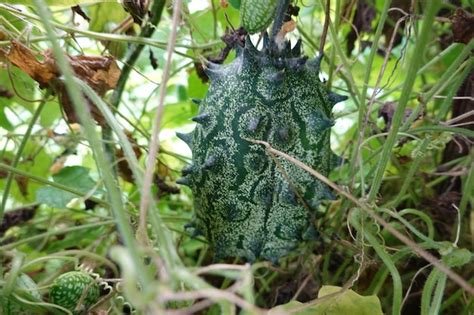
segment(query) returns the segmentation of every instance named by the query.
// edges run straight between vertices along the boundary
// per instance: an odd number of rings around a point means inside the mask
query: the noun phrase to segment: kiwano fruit
[[[241,24],[248,33],[252,34],[257,33],[262,31],[269,26],[274,17],[278,2],[277,0],[242,0],[240,7],[240,16]]]
[[[89,274],[79,271],[72,271],[61,275],[55,279],[49,291],[49,298],[51,303],[56,304],[73,312],[77,309],[81,311],[86,310],[93,305],[99,300],[100,292],[99,286]],[[77,308],[78,304],[82,301],[82,304]]]
[[[301,241],[316,239],[315,222],[316,209],[322,200],[334,198],[329,188],[305,171],[286,160],[269,155],[263,145],[252,143],[249,139],[267,141],[273,148],[287,153],[327,176],[336,158],[330,148],[330,129],[333,125],[332,110],[333,105],[347,98],[328,91],[319,79],[320,56],[310,60],[301,54],[301,39],[292,49],[289,42],[285,42],[283,48],[277,49],[265,35],[262,50],[258,50],[247,36],[245,47],[238,47],[236,59],[228,65],[208,64],[207,73],[210,79],[210,87],[204,99],[199,102],[199,115],[193,118],[197,125],[194,131],[188,134],[177,133],[178,137],[189,145],[192,151],[192,164],[183,169],[183,177],[176,182],[190,187],[194,195],[195,216],[189,227],[194,228],[194,235],[203,234],[213,248],[216,259],[227,257],[243,257],[251,261],[261,258],[275,262],[295,248]]]

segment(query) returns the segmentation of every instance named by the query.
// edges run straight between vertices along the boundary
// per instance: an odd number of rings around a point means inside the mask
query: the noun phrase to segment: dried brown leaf
[[[45,87],[49,85],[52,80],[58,76],[58,73],[55,66],[47,59],[43,62],[38,61],[36,57],[30,49],[19,42],[15,40],[11,40],[11,49],[7,53],[3,53],[7,59],[14,65],[19,68],[39,83],[41,87]]]
[[[77,14],[83,18],[87,21],[90,22],[91,20],[87,15],[82,9],[79,5],[78,5],[71,7],[71,10],[75,13]]]
[[[395,111],[398,104],[395,102],[386,102],[379,110],[379,117],[382,117],[384,120],[386,125],[385,130],[386,131],[390,129]],[[411,114],[413,109],[407,108],[404,113],[403,122],[405,122]]]
[[[451,18],[452,25],[453,39],[454,42],[467,44],[474,36],[474,16],[466,11],[460,8],[458,8],[455,12]]]
[[[4,215],[3,221],[0,227],[0,236],[4,234],[9,228],[14,226],[19,225],[31,219],[34,215],[38,205],[35,205],[21,208],[11,211],[6,212]]]
[[[148,1],[144,0],[124,0],[122,3],[124,10],[128,12],[132,17],[135,23],[139,25],[141,25],[144,18],[148,11]]]
[[[23,197],[27,197],[28,193],[28,188],[29,178],[24,176],[15,176],[15,180],[18,186],[19,190]]]
[[[60,72],[55,61],[53,53],[49,50],[43,53],[43,61],[39,61],[30,49],[17,41],[13,40],[10,49],[7,53],[0,51],[10,62],[22,70],[39,83],[42,88],[49,86],[58,94],[61,104],[69,122],[74,123],[79,122],[71,101],[63,83],[59,80]],[[76,76],[87,83],[98,95],[103,96],[109,90],[115,88],[121,72],[114,58],[110,56],[88,56],[84,55],[74,56],[67,56],[70,64]],[[100,111],[93,103],[88,100],[89,109],[94,119],[102,126],[106,123]]]
[[[350,55],[354,47],[355,42],[360,35],[364,32],[368,33],[372,31],[372,22],[376,16],[376,12],[375,8],[372,3],[368,2],[364,0],[362,0],[357,3],[357,5],[352,22],[352,26],[351,31],[347,36],[347,54]]]
[[[14,95],[13,93],[4,87],[0,85],[0,97],[6,98],[9,99],[13,97]]]
[[[125,157],[123,150],[121,148],[116,151],[117,166],[119,175],[126,181],[132,183],[134,182],[133,174],[128,162]],[[126,131],[127,138],[131,144],[136,157],[138,160],[142,156],[142,152],[137,142],[137,141],[129,131]]]
[[[388,13],[388,18],[384,25],[383,32],[385,37],[386,45],[387,46],[392,37],[395,30],[395,26],[398,20],[404,17],[404,12],[410,13],[412,8],[411,5],[412,5],[411,1],[403,0],[394,0],[391,5],[391,9]],[[403,35],[400,31],[404,29],[406,22],[402,21],[394,39],[393,46],[394,47],[398,45],[402,42]]]

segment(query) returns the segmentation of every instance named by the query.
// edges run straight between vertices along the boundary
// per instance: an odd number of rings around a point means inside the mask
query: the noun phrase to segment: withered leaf
[[[400,9],[398,10],[393,9],[388,12],[388,18],[384,25],[383,32],[385,38],[386,46],[388,46],[391,39],[395,30],[395,26],[400,19],[404,17],[402,10],[405,12],[411,12],[412,8],[411,9],[412,2],[404,0],[395,0],[391,3],[390,7]],[[394,39],[393,46],[394,48],[401,43],[403,36],[401,30],[405,29],[406,19],[400,23],[400,24]]]
[[[168,194],[178,194],[180,193],[180,189],[178,187],[167,184],[165,180],[158,175],[160,174],[155,174],[153,179],[153,183],[158,187],[158,197],[161,197]]]
[[[121,149],[116,150],[117,166],[119,175],[126,181],[132,183],[134,182],[133,174],[127,161],[124,154],[123,149],[119,148]],[[142,153],[136,139],[133,136],[129,131],[125,131],[128,139],[131,144],[136,157],[138,160],[142,155]]]
[[[69,122],[76,123],[79,121],[71,101],[64,85],[59,79],[60,73],[53,54],[50,50],[43,52],[43,61],[39,61],[30,49],[17,41],[12,40],[9,52],[0,51],[10,62],[22,70],[39,83],[41,88],[50,87],[59,95],[60,102]],[[99,96],[104,96],[108,90],[115,88],[121,72],[114,58],[110,56],[87,56],[85,55],[73,56],[66,55],[73,70],[76,76],[87,83]],[[105,125],[105,120],[100,111],[93,103],[88,100],[89,109],[94,119],[101,125]]]
[[[169,167],[165,164],[159,161],[158,161],[156,165],[156,170],[153,178],[153,182],[158,188],[158,198],[168,194],[178,194],[181,190],[175,186],[171,185],[167,183],[166,179],[170,177],[170,172],[171,174]]]
[[[158,62],[151,49],[149,49],[149,57],[150,63],[153,69],[155,70],[157,69],[159,65],[158,66]]]
[[[6,40],[10,37],[6,34],[8,33],[6,33],[0,29],[0,39],[1,41]]]
[[[133,19],[136,24],[141,25],[143,19],[147,13],[148,2],[144,0],[125,0],[121,3],[125,11],[129,12]]]
[[[4,234],[9,228],[23,223],[31,219],[34,215],[38,205],[32,205],[32,206],[20,208],[15,210],[5,212],[2,224],[0,226],[0,236]]]
[[[1,169],[0,170],[0,179],[6,178],[8,176],[9,172],[5,170]],[[7,165],[11,165],[12,161],[8,158],[6,157],[2,157],[1,160],[1,162]]]
[[[15,180],[19,189],[19,190],[23,197],[27,197],[28,193],[28,188],[29,178],[24,176],[15,176]]]
[[[474,36],[474,16],[466,11],[460,8],[458,8],[455,12],[451,18],[452,25],[453,39],[454,42],[467,44]]]
[[[2,52],[9,61],[14,65],[19,68],[39,83],[42,88],[48,86],[51,81],[58,76],[55,66],[47,58],[42,62],[38,61],[36,57],[31,50],[16,40],[12,40],[10,50],[6,54]]]
[[[383,118],[386,125],[385,130],[383,131],[387,131],[390,129],[395,111],[398,104],[395,102],[386,102],[379,110],[378,116]],[[413,109],[407,108],[404,113],[403,122],[405,122],[411,114]],[[418,115],[417,120],[419,117]]]
[[[356,10],[353,18],[351,32],[347,36],[347,42],[348,40],[347,49],[347,54],[350,55],[354,47],[354,44],[360,34],[364,32],[372,32],[372,22],[376,15],[376,11],[372,3],[364,0],[360,0],[357,4]]]
[[[87,21],[90,22],[91,20],[87,15],[82,9],[79,5],[78,5],[71,7],[71,10],[75,13],[77,14],[83,18]]]
[[[14,95],[13,93],[4,87],[0,85],[0,97],[6,98],[9,99],[13,97]]]

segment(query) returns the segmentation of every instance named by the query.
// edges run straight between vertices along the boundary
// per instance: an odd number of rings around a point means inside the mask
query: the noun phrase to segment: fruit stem
[[[275,39],[279,32],[284,22],[287,10],[290,3],[290,0],[279,0],[279,2],[276,11],[275,19],[272,27],[270,39],[271,39],[270,43],[272,52],[273,51],[277,51],[278,47],[275,42]]]

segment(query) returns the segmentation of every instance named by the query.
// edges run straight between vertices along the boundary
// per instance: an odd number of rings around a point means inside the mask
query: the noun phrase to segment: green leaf
[[[198,76],[195,70],[194,69],[190,75],[189,74],[188,81],[188,94],[189,98],[203,99],[206,94],[208,86],[204,83],[202,81]]]
[[[442,260],[447,266],[452,267],[459,267],[464,265],[470,262],[473,258],[473,254],[468,250],[464,248],[454,248],[454,246],[450,252],[443,255]]]
[[[234,8],[239,9],[240,9],[241,1],[242,0],[228,0],[228,1]]]
[[[91,20],[89,26],[89,30],[97,32],[101,32],[105,31],[109,32],[121,22],[130,15],[126,12],[123,8],[120,3],[99,3],[93,6],[88,7],[88,14]]]
[[[305,308],[291,314],[304,315],[338,315],[342,314],[361,315],[383,315],[382,309],[378,297],[374,295],[370,296],[362,296],[351,290],[348,290],[343,293],[335,295],[314,305]],[[285,313],[285,311],[303,307],[303,303],[297,301],[293,301],[283,305],[279,306],[270,310],[269,314]],[[342,287],[332,286],[324,286],[319,290],[318,298],[331,294],[339,292]]]
[[[49,101],[51,102],[47,102],[40,115],[40,124],[44,127],[48,128],[53,126],[53,125],[58,119],[62,117],[62,114],[61,109],[58,105],[57,101]]]
[[[96,186],[96,182],[89,176],[89,169],[78,166],[73,166],[71,167],[66,167],[53,177],[54,182],[70,187],[84,194],[84,195],[90,192]],[[36,201],[40,203],[46,204],[49,206],[57,208],[64,208],[73,198],[77,198],[78,196],[72,193],[68,192],[52,187],[43,187],[36,192]]]
[[[217,15],[216,13],[217,20],[221,26],[222,33],[226,28],[238,28],[240,24],[240,11],[232,5],[232,7],[228,7],[227,9],[223,10],[217,10]],[[239,8],[240,6],[240,0],[236,1],[233,2],[239,2]]]
[[[120,3],[107,2],[109,3],[99,3],[93,6],[87,7],[87,12],[91,20],[89,24],[89,30],[97,32],[105,32],[109,33],[128,17],[129,15],[123,8]],[[102,41],[102,43],[112,55],[119,59],[123,58],[127,50],[127,43],[120,42]]]
[[[189,101],[184,101],[186,102],[181,102],[173,104],[167,104],[164,108],[163,117],[163,121],[162,126],[168,128],[175,128],[187,124],[192,123],[191,118],[196,115],[197,115],[198,111],[197,106]]]
[[[211,38],[212,40],[216,34],[214,34],[214,23],[218,23],[214,19],[212,11],[208,10],[201,10],[203,11],[198,11],[190,15],[189,18],[192,24],[193,28],[193,40],[199,44],[208,42]]]
[[[53,252],[62,250],[67,249],[73,247],[85,247],[93,243],[104,233],[104,227],[98,227],[100,228],[87,229],[76,231],[71,232],[67,233],[64,239],[59,240],[52,242],[48,248],[48,251]]]
[[[13,127],[6,116],[4,111],[5,107],[1,104],[0,105],[0,127],[1,127],[9,131],[13,131]]]
[[[0,71],[0,85],[9,91],[14,95],[11,99],[0,97],[0,108],[5,107],[14,108],[14,104],[18,104],[22,106],[29,111],[32,111],[33,107],[31,102],[28,100],[38,99],[42,97],[37,93],[37,84],[34,80],[21,70],[14,66],[10,66],[7,71]]]

